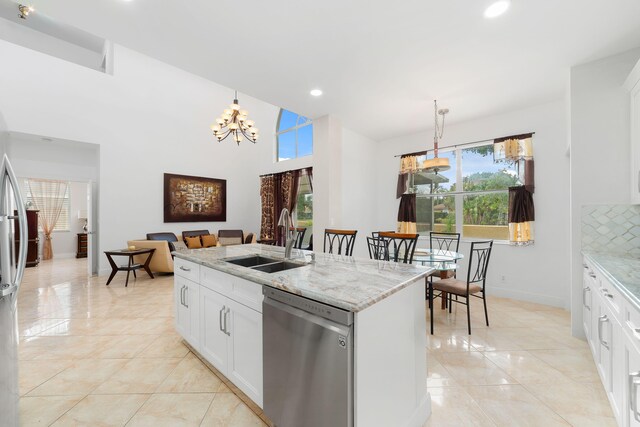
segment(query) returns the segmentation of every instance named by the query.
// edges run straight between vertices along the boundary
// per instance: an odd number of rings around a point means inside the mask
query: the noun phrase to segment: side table
[[[127,276],[125,284],[127,288],[130,274],[133,270],[134,278],[137,278],[136,274],[136,270],[143,268],[153,280],[154,276],[149,268],[150,261],[156,249],[149,249],[145,248],[141,249],[130,250],[126,249],[106,251],[104,252],[112,269],[112,271],[106,284],[108,286],[118,271],[127,271]],[[118,266],[113,259],[114,256],[128,256],[128,264],[123,266]],[[134,256],[139,255],[143,255],[148,254],[144,264],[134,263]]]

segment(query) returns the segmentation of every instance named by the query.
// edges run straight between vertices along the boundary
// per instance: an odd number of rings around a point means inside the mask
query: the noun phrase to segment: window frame
[[[464,197],[471,195],[502,194],[509,194],[508,188],[503,190],[489,190],[469,191],[459,190],[441,193],[420,194],[416,192],[416,197],[422,197],[426,199],[450,196],[454,198],[455,204],[455,232],[460,234],[460,240],[463,242],[469,242],[476,241],[482,238],[476,237],[464,237]],[[456,189],[460,188],[464,188],[464,181],[462,159],[462,151],[466,149],[492,145],[494,143],[484,141],[480,142],[461,146],[444,147],[439,149],[439,152],[455,152],[456,166],[456,175],[455,179]],[[509,239],[491,239],[498,244],[509,244]],[[424,240],[429,239],[428,231],[427,234],[419,234],[419,240]]]
[[[307,231],[305,234],[305,238],[302,243],[308,244],[310,240],[310,237],[313,233],[313,194],[314,194],[311,184],[310,186],[310,181],[306,181],[308,183],[310,192],[306,193],[311,195],[311,203],[312,207],[311,212],[311,227],[307,227]],[[298,208],[297,200],[292,215],[295,219],[294,221],[295,227],[299,227]],[[302,178],[309,180],[309,174],[303,173],[300,177],[298,185],[298,190],[297,195],[300,196],[300,188],[303,184]]]
[[[311,154],[299,156],[299,149],[298,130],[307,126],[313,126],[313,120],[292,111],[280,108],[276,125],[275,152],[275,161],[278,162],[286,161],[311,156],[313,155],[313,135],[312,133],[311,148]],[[290,132],[294,132],[295,138],[294,137],[295,145],[295,157],[281,160],[279,154],[280,145],[279,136]],[[297,116],[295,126],[282,130],[278,130],[284,110]],[[301,124],[298,123],[300,117],[304,117],[308,119],[307,121]]]

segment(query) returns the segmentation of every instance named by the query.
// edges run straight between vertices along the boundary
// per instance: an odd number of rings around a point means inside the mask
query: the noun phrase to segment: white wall
[[[143,237],[147,232],[164,231],[180,232],[187,229],[204,228],[215,231],[221,228],[237,228],[257,232],[261,221],[258,178],[260,150],[250,143],[216,142],[210,132],[209,125],[233,99],[234,91],[119,46],[114,46],[114,76],[107,75],[5,42],[0,40],[0,55],[3,65],[0,71],[0,109],[5,115],[9,130],[17,132],[92,143],[100,145],[100,224],[100,251],[123,246],[127,239]],[[227,221],[214,223],[163,223],[163,176],[165,172],[227,179]],[[260,143],[272,147],[276,120],[279,108],[241,94],[239,103],[250,112],[250,116],[262,130]],[[101,258],[101,272],[107,269],[106,260]]]
[[[314,142],[314,210],[313,215],[314,249],[322,252],[324,231],[328,228],[343,228],[341,224],[342,212],[342,199],[341,195],[342,181],[342,124],[336,117],[328,115],[314,120],[313,138]]]
[[[588,204],[627,204],[630,200],[629,176],[630,136],[630,100],[628,91],[622,86],[627,76],[640,57],[640,48],[624,53],[571,68],[570,85],[571,173],[571,226],[572,320],[572,331],[575,336],[584,336],[582,325],[581,290],[582,286],[581,237],[581,206]]]
[[[536,207],[535,244],[527,247],[515,247],[503,244],[495,244],[488,272],[488,293],[567,308],[569,307],[569,269],[566,261],[569,255],[569,161],[566,150],[567,144],[567,130],[564,101],[559,101],[446,127],[442,147],[452,145],[533,131],[536,175],[536,189],[534,200]],[[399,200],[395,198],[399,160],[395,155],[423,150],[432,147],[433,133],[429,132],[403,136],[380,142],[377,159],[375,163],[378,180],[373,190],[378,194],[377,213],[377,229],[395,229]],[[461,243],[461,251],[468,256],[469,243]],[[428,238],[419,242],[419,246],[428,247]],[[459,271],[463,278],[467,274],[465,268]]]
[[[342,167],[341,204],[342,208],[340,228],[358,230],[353,255],[365,258],[369,257],[366,237],[371,235],[371,232],[380,230],[377,224],[378,218],[376,210],[377,206],[377,201],[380,196],[376,188],[377,176],[377,157],[378,143],[349,129],[342,128]]]
[[[7,148],[9,141],[9,137],[8,128],[5,121],[1,111],[0,112],[0,156],[3,156],[7,152]]]
[[[93,51],[80,46],[49,35],[29,27],[21,23],[17,23],[0,17],[0,39],[4,40],[76,63],[83,66],[97,70],[101,69],[103,59],[103,55],[99,52]],[[12,7],[11,14],[17,18],[16,7]]]

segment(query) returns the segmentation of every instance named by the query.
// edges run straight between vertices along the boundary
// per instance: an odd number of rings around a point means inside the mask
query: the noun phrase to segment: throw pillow
[[[199,236],[194,236],[196,237],[186,237],[186,244],[189,249],[193,249],[202,248],[202,244]]]
[[[217,245],[217,239],[215,235],[203,235],[202,238],[202,244],[204,248],[212,247]]]
[[[242,238],[240,237],[220,237],[219,240],[221,246],[234,245],[242,244]]]
[[[177,242],[172,242],[174,247],[174,250],[177,251],[182,251],[188,249],[187,245],[184,242],[180,241],[175,241]]]

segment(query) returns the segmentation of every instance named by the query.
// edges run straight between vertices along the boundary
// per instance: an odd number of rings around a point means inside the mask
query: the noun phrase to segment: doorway
[[[72,258],[78,263],[85,263],[88,276],[98,275],[98,237],[99,145],[28,134],[9,132],[9,141],[7,153],[19,178],[27,208],[43,210],[39,215],[39,252],[41,261],[45,238],[43,230],[43,216],[47,215],[51,225],[51,198],[55,197],[60,213],[56,224],[51,233],[53,261],[67,259],[67,266]]]

